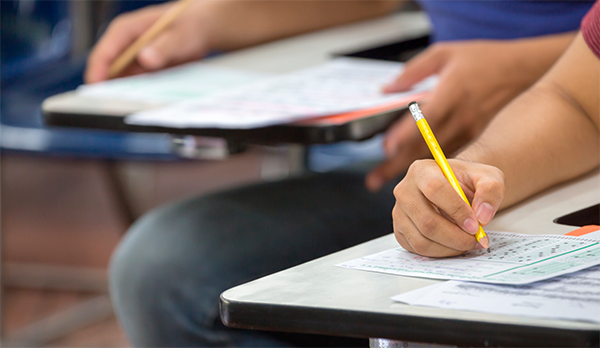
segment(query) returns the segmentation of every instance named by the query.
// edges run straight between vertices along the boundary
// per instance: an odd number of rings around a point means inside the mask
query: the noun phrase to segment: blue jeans
[[[252,331],[227,328],[220,322],[218,302],[220,292],[240,284],[392,232],[391,213],[394,202],[392,183],[379,193],[369,193],[363,185],[365,170],[348,170],[305,176],[276,182],[259,184],[169,204],[147,214],[132,226],[114,254],[110,265],[110,290],[117,316],[130,341],[137,346],[209,347],[234,346],[270,347],[307,345],[320,346],[342,346],[355,345],[354,341],[335,338]]]

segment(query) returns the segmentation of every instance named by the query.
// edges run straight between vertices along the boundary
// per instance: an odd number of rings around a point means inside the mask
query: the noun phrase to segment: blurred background
[[[127,228],[136,217],[166,201],[284,175],[290,171],[286,149],[253,149],[223,161],[205,161],[185,159],[173,154],[170,137],[164,135],[130,134],[44,127],[40,107],[41,101],[48,96],[73,89],[80,84],[87,54],[110,20],[120,13],[155,3],[150,1],[1,0],[1,75],[0,126],[2,286],[1,327],[2,346],[129,347],[114,317],[106,291],[106,270],[111,253]]]
[[[360,144],[346,143],[304,149],[297,147],[254,147],[223,160],[200,160],[175,151],[171,137],[161,134],[143,134],[46,127],[40,109],[41,102],[49,96],[74,89],[81,84],[87,55],[112,18],[122,13],[162,1],[130,0],[1,0],[0,183],[1,289],[0,345],[4,347],[130,347],[115,318],[107,294],[107,267],[113,250],[131,223],[145,212],[169,201],[264,180],[274,180],[306,170],[326,171],[364,157],[374,158],[381,156],[380,137]]]

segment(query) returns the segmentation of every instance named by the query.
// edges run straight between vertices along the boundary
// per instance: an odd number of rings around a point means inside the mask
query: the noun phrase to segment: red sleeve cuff
[[[600,2],[596,1],[595,3],[582,20],[581,29],[584,40],[595,55],[600,59]]]

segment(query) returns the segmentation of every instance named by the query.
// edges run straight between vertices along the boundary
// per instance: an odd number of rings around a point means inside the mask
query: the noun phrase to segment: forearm
[[[207,13],[206,17],[213,21],[211,39],[213,48],[226,50],[239,48],[256,44],[301,33],[374,17],[389,13],[398,7],[399,0],[320,1],[306,0],[277,1],[271,0],[265,1],[251,0],[247,1],[231,0],[204,0],[202,5]]]
[[[583,174],[598,166],[600,145],[598,123],[598,80],[599,72],[597,59],[587,50],[584,42],[578,37],[577,41],[546,76],[532,88],[516,99],[500,112],[480,137],[456,157],[463,159],[489,164],[499,168],[505,173],[506,195],[501,207],[509,206],[548,187]]]
[[[508,59],[513,64],[508,64],[504,67],[506,74],[516,81],[520,81],[524,89],[529,87],[543,76],[567,49],[578,32],[567,32],[567,33],[520,39],[506,42],[513,47],[507,49]],[[515,52],[521,52],[521,54],[515,54]]]
[[[505,174],[506,194],[501,207],[507,207],[546,188],[585,173],[598,165],[599,147],[598,130],[590,120],[566,100],[547,88],[537,87],[523,95],[502,111],[490,125],[489,129],[474,143],[457,156],[459,158],[495,166],[501,169]],[[558,117],[558,113],[572,117]]]

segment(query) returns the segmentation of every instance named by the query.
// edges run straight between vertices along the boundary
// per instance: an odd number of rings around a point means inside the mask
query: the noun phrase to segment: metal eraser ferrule
[[[415,102],[413,102],[409,104],[409,110],[415,121],[416,122],[424,118],[424,117],[417,103]]]

